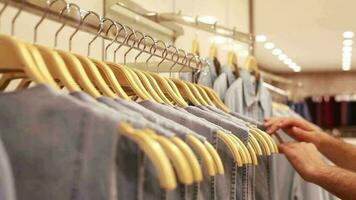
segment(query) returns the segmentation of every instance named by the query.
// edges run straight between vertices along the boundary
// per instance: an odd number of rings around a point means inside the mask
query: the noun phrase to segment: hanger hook
[[[185,51],[182,49],[178,49],[177,53],[176,56],[177,54],[177,59],[175,64],[171,66],[170,71],[170,77],[171,75],[172,70],[173,72],[173,67],[178,63],[181,56],[180,57],[180,52],[182,52],[184,56],[182,59],[181,63],[178,64],[183,65],[185,60],[186,60],[186,56],[187,56]],[[178,75],[180,75],[180,72],[178,72]],[[172,60],[173,58],[175,56],[172,56]]]
[[[157,48],[156,43],[157,43],[155,39],[151,37],[150,37],[153,41],[152,45],[149,52],[151,54],[146,60],[146,70],[150,69],[149,68],[148,65],[149,60],[154,56],[157,50]]]
[[[164,59],[165,61],[168,55],[168,52],[166,43],[161,40],[157,40],[156,43],[156,44],[160,42],[161,43],[163,44],[164,48],[164,49],[161,56],[162,58],[162,59],[158,64],[156,70],[157,74],[159,72],[159,68],[160,66],[164,61]]]
[[[132,31],[132,29],[123,25],[121,24],[120,24],[123,28],[124,26],[124,31],[125,35],[124,36],[124,40],[121,42],[116,39],[118,39],[118,37],[115,39],[117,43],[118,42],[119,43],[118,47],[115,49],[113,53],[114,53],[113,60],[116,64],[116,56],[117,52],[126,42],[126,41],[130,35],[128,35],[127,28],[131,29],[129,30]]]
[[[179,53],[178,49],[173,45],[171,44],[167,46],[167,49],[172,48],[174,49],[174,52],[172,54],[171,59],[173,62],[173,63],[169,70],[169,77],[171,77],[172,73],[172,71],[171,71],[174,66],[178,63],[179,59]],[[178,59],[174,60],[174,56],[178,57],[176,58]]]
[[[124,64],[126,64],[126,59],[127,55],[134,47],[137,41],[136,40],[136,33],[132,28],[128,27],[129,30],[130,28],[131,33],[126,40],[126,44],[130,46],[130,48],[125,52],[124,57]],[[129,43],[132,36],[134,36],[134,39],[132,44],[130,45]]]
[[[63,14],[65,11],[70,12],[71,8],[75,8],[80,17],[81,22],[82,20],[81,10],[80,7],[77,5],[72,3],[68,3],[61,11],[59,15],[59,20],[61,20],[63,16]],[[68,20],[65,19],[62,24],[60,28],[59,28],[55,34],[55,38],[54,47],[57,47],[58,41],[58,36],[61,31],[62,31],[66,24],[66,21]]]
[[[17,12],[11,22],[11,35],[15,35],[15,23],[18,18],[20,15],[23,9],[24,5],[26,1],[27,0],[21,0],[20,6]]]
[[[9,0],[6,0],[6,1],[0,11],[0,29],[1,27],[1,19],[2,15],[8,6],[8,4]]]
[[[101,16],[95,12],[91,11],[82,11],[83,15],[84,14],[80,21],[80,22],[73,33],[70,35],[69,40],[69,51],[71,51],[72,47],[72,41],[74,37],[78,32],[80,28],[81,28],[85,21],[87,17],[89,17],[91,15],[95,16],[98,20],[99,22],[97,29],[98,27],[98,31],[100,31],[102,27],[101,18]]]
[[[187,65],[188,67],[192,68],[191,65],[191,61],[194,59],[197,65],[196,66],[198,67],[192,69],[196,69],[198,70],[194,71],[193,76],[193,82],[196,83],[197,79],[198,78],[194,75],[201,71],[199,69],[199,64],[197,63],[201,62],[198,56],[195,55],[191,53],[189,53],[187,54],[188,58],[190,55],[191,57],[188,62]]]
[[[39,27],[47,16],[51,7],[57,2],[62,1],[60,2],[64,2],[65,6],[62,8],[66,7],[67,3],[65,0],[57,0],[49,1],[50,0],[46,1],[47,7],[46,5],[46,9],[45,11],[38,23],[35,25],[34,30],[34,34],[33,43],[37,43],[37,35],[38,29]]]
[[[151,36],[147,35],[143,35],[143,36],[139,41],[137,45],[138,49],[140,49],[140,46],[143,40],[144,43],[142,44],[144,45],[140,52],[135,56],[134,60],[135,64],[137,64],[137,60],[140,55],[145,51],[147,44],[146,38],[148,38],[152,40],[153,43],[154,41],[154,40]]]
[[[105,48],[103,53],[102,54],[102,60],[107,60],[107,52],[110,46],[114,43],[116,39],[119,35],[120,31],[119,30],[118,24],[116,22],[109,18],[104,17],[102,21],[103,25],[104,26],[105,26],[105,22],[107,22],[107,21],[111,23],[109,27],[106,31],[105,36],[107,36],[107,38],[112,27],[115,27],[115,35],[113,39],[111,41]],[[101,37],[104,39],[106,39],[103,36]]]
[[[182,67],[179,69],[178,73],[179,77],[181,73],[184,68],[185,68],[188,61],[187,57],[187,53],[182,49],[180,49],[178,50],[184,53],[183,56],[184,54],[184,56],[181,63],[182,63]]]
[[[120,36],[120,32],[123,30],[126,38],[127,32],[126,26],[122,25],[121,23],[115,22],[114,22],[116,29],[116,33],[114,37],[110,43],[109,43],[105,49],[105,60],[107,60],[107,52],[110,46],[115,42],[117,42],[118,37]],[[110,29],[111,28],[109,28],[106,33],[107,36],[108,34],[108,33]],[[122,28],[118,29],[118,25],[122,26],[120,27]],[[114,59],[115,61],[115,58]]]

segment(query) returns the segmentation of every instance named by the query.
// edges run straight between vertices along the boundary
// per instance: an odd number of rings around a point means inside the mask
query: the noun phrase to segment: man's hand
[[[301,176],[305,180],[310,182],[314,182],[318,180],[320,174],[327,170],[328,166],[322,159],[321,155],[313,144],[309,143],[301,142],[300,143],[296,142],[297,143],[288,143],[280,144],[279,147],[280,152],[285,154],[287,158],[296,170]]]
[[[322,139],[326,136],[327,136],[320,128],[311,123],[304,120],[300,118],[285,117],[283,118],[272,118],[266,119],[264,126],[267,128],[267,132],[270,134],[274,134],[277,130],[281,129],[287,133],[290,136],[296,140],[299,141],[305,142],[312,143],[318,147],[319,148]]]

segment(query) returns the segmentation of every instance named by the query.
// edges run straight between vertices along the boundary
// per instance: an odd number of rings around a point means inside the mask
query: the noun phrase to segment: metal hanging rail
[[[202,63],[203,62],[201,58],[192,54],[188,53],[189,57],[183,49],[179,49],[178,54],[174,45],[166,45],[163,41],[159,41],[162,45],[155,45],[155,49],[153,53],[151,48],[153,46],[153,42],[144,41],[139,42],[144,36],[149,37],[150,36],[133,29],[129,26],[121,24],[121,25],[126,27],[126,29],[131,30],[136,33],[141,33],[141,38],[129,37],[127,41],[122,41],[116,40],[116,43],[150,55],[151,56],[162,59],[162,61],[169,61],[175,63],[175,65],[180,65],[185,66],[182,72],[187,71],[193,71],[201,69]],[[75,28],[77,28],[79,22],[78,18],[81,16],[70,14],[63,14],[60,18],[59,15],[60,11],[68,5],[65,0],[53,0],[49,1],[43,0],[0,0],[3,6],[11,6],[41,16],[47,11],[46,19],[50,19],[54,21],[65,21],[65,25]],[[98,34],[98,20],[86,19],[80,29],[82,31],[93,34]],[[114,40],[115,30],[111,30],[110,25],[104,24],[103,26],[104,30],[109,30],[109,33],[101,36],[108,40]],[[49,5],[52,1],[58,4],[50,8]],[[118,38],[125,39],[125,36],[120,33]],[[175,70],[183,68],[180,67],[175,67]],[[81,12],[88,12],[81,9]],[[56,2],[61,2],[61,5],[57,5],[60,4]],[[101,20],[104,17],[100,16]]]
[[[202,22],[199,20],[199,16],[194,17],[186,15],[184,15],[180,12],[176,13],[160,13],[148,11],[142,8],[137,4],[131,0],[120,0],[118,3],[117,0],[106,0],[108,5],[105,6],[110,7],[116,5],[122,7],[135,13],[139,15],[150,19],[163,25],[169,25],[174,29],[178,23],[179,24],[189,26],[201,30],[212,33],[216,35],[220,35],[238,41],[251,45],[253,44],[254,38],[251,34],[240,32],[235,28],[230,28],[219,25],[217,22],[211,24]]]

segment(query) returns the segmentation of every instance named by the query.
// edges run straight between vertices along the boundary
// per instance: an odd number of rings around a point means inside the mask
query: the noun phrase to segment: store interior
[[[353,63],[353,50],[356,26],[352,21],[355,2],[350,0],[340,1],[332,0],[300,1],[269,0],[137,0],[0,0],[0,83],[0,92],[16,92],[42,84],[55,85],[65,92],[83,91],[96,99],[100,96],[126,98],[137,102],[151,98],[162,104],[168,104],[181,107],[192,106],[211,105],[225,112],[231,110],[240,113],[237,103],[230,100],[246,93],[246,86],[237,87],[233,92],[230,88],[236,79],[244,79],[244,73],[248,72],[253,83],[261,79],[261,90],[268,91],[272,101],[267,105],[262,92],[254,95],[252,102],[257,99],[264,112],[263,116],[250,114],[243,108],[242,114],[248,116],[244,120],[256,125],[263,124],[266,117],[279,116],[299,116],[320,127],[334,137],[356,144],[356,73]],[[10,36],[33,45],[39,45],[62,51],[75,55],[89,57],[98,66],[103,62],[125,66],[135,72],[139,76],[120,73],[114,75],[102,69],[92,72],[90,66],[83,71],[68,67],[78,85],[73,86],[62,70],[55,71],[50,67],[40,69],[38,74],[55,73],[59,78],[53,76],[54,81],[49,81],[26,67],[25,56],[14,49],[5,37]],[[278,183],[277,192],[284,191],[283,195],[264,197],[259,195],[268,195],[256,186],[256,197],[239,196],[240,190],[230,191],[229,198],[217,188],[216,197],[206,196],[203,192],[192,199],[275,200],[295,199],[316,200],[329,200],[336,199],[320,188],[305,182],[293,172],[287,181]],[[172,197],[168,192],[159,197],[153,192],[140,196],[138,191],[136,199],[189,199],[190,189],[184,190],[180,198]],[[227,68],[234,78],[231,83],[229,73],[219,86],[214,84]],[[173,182],[161,181],[160,186],[168,190],[173,189]],[[271,143],[271,154],[279,152],[272,146],[282,141],[274,136]],[[157,81],[158,85],[151,82],[146,73],[151,74]],[[104,199],[130,199],[117,194],[116,198],[101,198]],[[293,169],[289,166],[278,168],[284,172]],[[302,197],[290,195],[294,193],[309,194]],[[187,184],[181,176],[179,186]],[[271,109],[271,115],[267,115],[265,106]],[[44,55],[44,65],[48,66],[48,61]],[[23,195],[18,193],[19,199],[27,199]],[[242,101],[247,104],[249,99],[245,97]],[[210,88],[199,87],[195,88],[195,84]],[[163,81],[169,78],[174,82]],[[88,85],[86,81],[95,83]],[[318,191],[318,199],[314,192]],[[288,163],[284,157],[283,163]],[[96,199],[87,197],[81,199]],[[104,78],[97,79],[97,75]]]

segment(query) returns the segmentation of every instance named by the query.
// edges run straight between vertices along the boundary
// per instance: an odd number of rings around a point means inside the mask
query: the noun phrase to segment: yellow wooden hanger
[[[159,178],[160,186],[165,189],[171,190],[176,188],[177,184],[173,168],[169,161],[169,159],[159,143],[153,139],[147,134],[143,131],[139,131],[134,129],[127,123],[121,122],[118,127],[119,131],[129,138],[134,140],[138,143],[140,147],[150,159],[155,167],[157,174]]]
[[[24,43],[29,51],[35,63],[35,65],[42,74],[43,78],[45,78],[47,83],[52,86],[56,88],[56,84],[54,79],[47,69],[46,65],[43,60],[41,55],[38,50],[33,46],[29,44],[25,43]],[[14,35],[15,33],[15,23],[18,18],[20,15],[23,9],[22,5],[18,10],[13,19],[12,18],[11,29],[11,34]],[[28,85],[26,80],[21,82],[19,86],[16,88],[19,89],[24,88],[29,86],[29,83]],[[6,3],[0,12],[1,15],[4,12],[7,7],[7,3]],[[11,82],[11,79],[7,80],[3,80],[5,84]],[[16,77],[10,76],[5,76],[4,79],[7,78],[14,78]]]
[[[150,73],[143,71],[142,71],[146,76],[146,77],[150,82],[152,86],[157,93],[161,98],[167,105],[173,106],[172,102],[171,102],[161,89],[156,80],[152,77]],[[150,48],[149,52],[151,55],[147,58],[145,62],[146,64],[146,69],[148,69],[148,63],[149,61],[153,56],[157,50],[156,46],[155,45],[155,41],[152,37],[148,36],[147,37],[152,40],[152,45]],[[141,52],[135,57],[136,60],[141,53]]]
[[[64,61],[66,66],[67,66],[68,70],[78,83],[81,87],[83,89],[92,96],[96,98],[101,96],[101,94],[96,88],[86,73],[82,64],[80,60],[74,55],[68,52],[61,50],[56,50]],[[62,18],[64,12],[73,9],[77,12],[81,18],[80,9],[76,4],[68,3],[61,11],[59,17]],[[66,21],[64,21],[61,26],[57,31],[55,35],[55,44],[54,42],[55,48],[58,43],[58,36],[61,31],[65,26],[66,25]]]
[[[194,182],[193,173],[193,172],[183,152],[170,140],[160,135],[158,135],[153,131],[145,128],[145,132],[148,132],[152,138],[158,142],[164,150],[171,162],[177,174],[178,178],[181,183],[186,185],[190,185]]]
[[[164,101],[159,94],[156,91],[151,83],[150,79],[147,78],[146,74],[145,74],[139,70],[135,69],[132,69],[133,72],[136,73],[136,74],[143,83],[144,86],[154,99],[159,103],[166,103],[166,101],[170,102],[165,97]],[[134,60],[135,62],[135,64],[137,64],[137,60],[138,58],[143,52],[146,48],[147,44],[146,38],[149,38],[154,42],[153,38],[150,36],[145,35],[138,31],[135,32],[142,34],[142,38],[139,41],[137,46],[140,48],[141,43],[144,42],[143,45],[144,45],[141,51],[136,55]]]
[[[195,182],[199,182],[202,181],[203,177],[201,168],[199,164],[199,162],[191,148],[181,139],[175,136],[171,138],[171,140],[183,153],[187,159],[192,171],[194,180]]]
[[[132,72],[126,67],[122,65],[114,63],[110,62],[107,62],[108,66],[110,66],[121,86],[123,86],[123,87],[126,92],[130,92],[136,95],[140,98],[144,100],[150,100],[154,101],[154,100],[148,93],[140,81],[137,81]],[[115,63],[116,57],[116,53],[123,45],[127,43],[128,45],[129,41],[134,34],[133,30],[131,28],[131,34],[125,37],[125,41],[120,44],[119,45],[114,52],[114,61]],[[129,51],[133,48],[132,44],[129,49],[125,54],[125,56],[126,56]],[[123,62],[126,62],[126,57],[124,57],[125,61]]]
[[[34,60],[25,43],[13,37],[4,35],[0,35],[0,52],[2,59],[0,59],[0,72],[13,73],[25,72],[26,75],[32,80],[37,83],[42,83],[42,84],[46,83],[46,80],[38,69]]]
[[[195,137],[192,134],[188,134],[187,138],[186,139],[187,144],[191,146],[196,153],[201,157],[203,164],[206,170],[207,175],[211,176],[215,176],[217,173],[217,167],[214,160],[212,156],[203,144]]]
[[[178,95],[177,94],[172,88],[169,82],[164,78],[156,73],[152,72],[150,74],[158,83],[160,87],[163,92],[168,94],[168,95],[173,101],[173,102],[182,107],[184,107],[188,106],[188,105],[182,97]],[[157,68],[157,72],[159,68],[159,67],[163,62],[166,58],[168,54],[167,46],[163,41],[159,40],[155,41],[153,45],[155,49],[157,45],[157,43],[162,43],[164,47],[164,49],[162,55],[162,60],[158,63]]]

